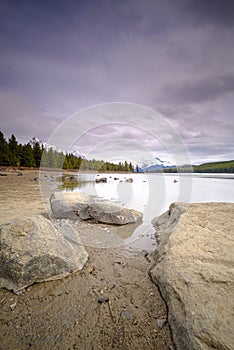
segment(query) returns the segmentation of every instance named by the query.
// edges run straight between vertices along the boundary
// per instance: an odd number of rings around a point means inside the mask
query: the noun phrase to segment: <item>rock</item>
[[[168,306],[168,318],[173,334],[174,340],[178,349],[188,350],[221,349],[229,350],[233,349],[234,339],[234,334],[231,330],[233,323],[233,308],[234,298],[233,294],[234,272],[234,248],[233,243],[234,221],[234,203],[207,203],[186,205],[181,203],[177,204],[173,203],[167,213],[163,214],[155,223],[158,227],[157,239],[160,244],[154,255],[156,262],[150,273],[153,282],[159,287],[160,291]]]
[[[126,182],[131,183],[133,182],[133,179],[132,178],[128,178],[127,180],[126,178]]]
[[[18,172],[17,175],[18,176],[23,176],[23,173],[22,172]]]
[[[88,257],[88,255],[81,243],[78,235],[69,224],[63,221],[60,224],[54,225],[47,219],[42,216],[36,216],[15,220],[0,227],[0,286],[18,293],[28,286],[36,282],[40,282],[58,279],[60,279],[71,273],[82,269]]]
[[[15,303],[14,303],[10,305],[10,309],[13,311],[15,308],[17,304]]]
[[[114,177],[114,180],[119,180],[119,178],[118,177]]]
[[[130,223],[134,223],[141,219],[142,217],[142,213],[132,209],[124,208],[120,206],[111,204],[110,202],[104,201],[106,202],[101,202],[91,203],[88,211],[91,217],[97,222],[109,224],[120,225],[124,225]]]
[[[76,219],[81,218],[82,220],[86,220],[91,218],[88,212],[89,204],[92,199],[84,194],[79,192],[56,192],[51,195],[50,199],[50,203],[54,218],[59,218]]]
[[[7,176],[7,174],[0,173],[0,176]]]
[[[99,296],[98,301],[98,303],[108,302],[109,301],[109,297],[104,295],[100,295],[102,296]]]
[[[173,182],[176,183],[179,181],[177,180],[175,178]]]
[[[165,320],[167,319],[157,319],[157,327],[159,330],[163,328],[167,321]]]
[[[98,183],[107,183],[107,178],[106,177],[102,177],[102,178],[95,179],[95,182]]]
[[[59,218],[79,219],[79,218],[83,220],[92,219],[97,222],[109,224],[122,225],[130,223],[134,223],[142,218],[142,213],[139,212],[132,209],[125,208],[119,205],[115,205],[111,202],[98,199],[94,200],[95,199],[82,193],[68,192],[56,192],[52,194],[50,199],[51,207],[54,217]]]

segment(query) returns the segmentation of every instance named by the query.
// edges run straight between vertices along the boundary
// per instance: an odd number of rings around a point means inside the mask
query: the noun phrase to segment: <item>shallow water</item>
[[[134,227],[132,231],[124,233],[128,229],[123,227],[116,229],[116,233],[121,232],[126,245],[130,245],[135,248],[148,249],[155,247],[154,233],[154,229],[151,223],[152,219],[158,216],[167,210],[172,202],[234,202],[234,176],[231,174],[141,174],[102,174],[98,175],[92,174],[78,174],[79,186],[66,186],[65,191],[76,191],[83,192],[89,195],[94,196],[102,197],[129,208],[135,209],[143,212],[143,222],[138,227]],[[107,177],[107,183],[95,183],[95,178],[100,178]],[[126,182],[127,178],[133,178],[133,183]]]

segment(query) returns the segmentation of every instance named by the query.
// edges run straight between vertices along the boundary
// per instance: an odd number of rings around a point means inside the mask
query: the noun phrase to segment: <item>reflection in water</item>
[[[114,228],[115,233],[119,235],[122,239],[126,239],[131,238],[137,228],[141,225],[142,225],[142,221],[140,219],[140,221],[122,226],[115,226],[115,230]]]
[[[215,201],[232,202],[234,197],[234,192],[233,179],[223,178],[223,176],[212,178],[197,175],[179,174],[139,174],[117,174],[111,177],[109,174],[101,174],[108,178],[107,183],[95,183],[95,174],[80,174],[71,178],[61,179],[64,191],[78,191],[94,197],[104,198],[114,203],[118,203],[126,207],[141,211],[143,214],[143,223],[130,224],[114,228],[115,233],[124,239],[125,244],[130,244],[135,247],[142,249],[147,249],[152,248],[152,242],[154,245],[154,229],[151,223],[152,219],[166,211],[171,203],[180,201],[185,202],[208,202]],[[128,177],[133,177],[133,183],[125,182]]]
[[[74,175],[68,176],[69,175],[64,175],[63,176],[59,176],[56,180],[60,183],[59,188],[60,189],[68,191],[77,191],[78,188],[84,188],[87,184],[88,182],[92,182],[90,181],[84,181],[84,179],[77,177],[79,176]]]

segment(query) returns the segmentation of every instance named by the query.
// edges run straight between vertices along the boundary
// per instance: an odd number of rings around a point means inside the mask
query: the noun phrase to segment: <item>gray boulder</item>
[[[155,254],[155,265],[150,272],[152,280],[159,288],[168,306],[168,317],[176,344],[178,349],[189,350],[204,350],[218,349],[229,350],[233,349],[234,337],[232,330],[234,316],[233,312],[234,300],[233,288],[234,284],[234,247],[233,243],[234,221],[234,204],[228,203],[206,203],[189,205],[178,203],[171,206],[168,212],[162,215],[155,223],[157,227],[157,238],[159,246]]]
[[[98,183],[107,183],[107,178],[105,177],[101,177],[103,178],[99,178],[95,179],[95,182]]]
[[[86,220],[91,218],[88,212],[89,205],[92,201],[91,197],[79,192],[56,192],[51,195],[50,199],[50,203],[54,218],[59,218],[76,219],[81,218],[82,220]]]
[[[108,202],[99,202],[95,203],[91,203],[88,211],[89,211],[90,216],[96,221],[102,223],[118,225],[124,225],[130,223],[134,223],[141,219],[142,219],[142,215],[143,214],[138,211],[132,209],[124,208],[120,206],[111,204]]]
[[[109,224],[122,225],[130,223],[134,223],[143,218],[141,213],[135,210],[122,207],[123,206],[116,205],[109,201],[104,201],[100,199],[91,197],[86,195],[82,193],[68,192],[56,192],[51,195],[50,201],[53,214],[55,218],[59,218],[80,219],[84,220],[91,219],[95,220],[97,222]]]
[[[17,293],[33,283],[59,279],[64,277],[71,273],[82,269],[89,256],[80,241],[78,234],[72,228],[69,224],[63,221],[59,224],[55,225],[41,215],[33,217],[18,219],[11,222],[0,227],[0,286],[12,290]]]

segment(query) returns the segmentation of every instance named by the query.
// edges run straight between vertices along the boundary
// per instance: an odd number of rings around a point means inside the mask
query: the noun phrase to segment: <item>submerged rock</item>
[[[106,177],[102,177],[102,178],[95,179],[95,182],[98,183],[107,183],[107,178]]]
[[[228,203],[207,203],[186,205],[181,203],[173,203],[167,213],[163,214],[155,223],[157,227],[157,238],[159,246],[154,255],[155,259],[155,265],[150,273],[153,281],[158,287],[168,306],[169,320],[177,348],[185,350],[224,349],[229,350],[233,349],[234,335],[231,329],[233,324],[233,312],[234,296],[233,292],[234,280],[234,247],[233,243],[234,221],[234,204]]]
[[[114,204],[109,201],[104,201],[97,198],[95,199],[82,193],[60,192],[56,192],[52,194],[50,199],[51,207],[54,217],[59,218],[79,219],[79,218],[83,220],[92,219],[98,222],[102,223],[118,225],[122,225],[130,223],[134,223],[142,218],[142,213],[138,211],[131,209],[125,208],[119,205]]]
[[[60,279],[75,271],[81,270],[87,260],[88,255],[82,244],[76,231],[74,231],[70,225],[65,222],[55,225],[42,216],[35,216],[15,220],[0,227],[0,286],[12,290],[17,293],[33,283],[46,281]]]

